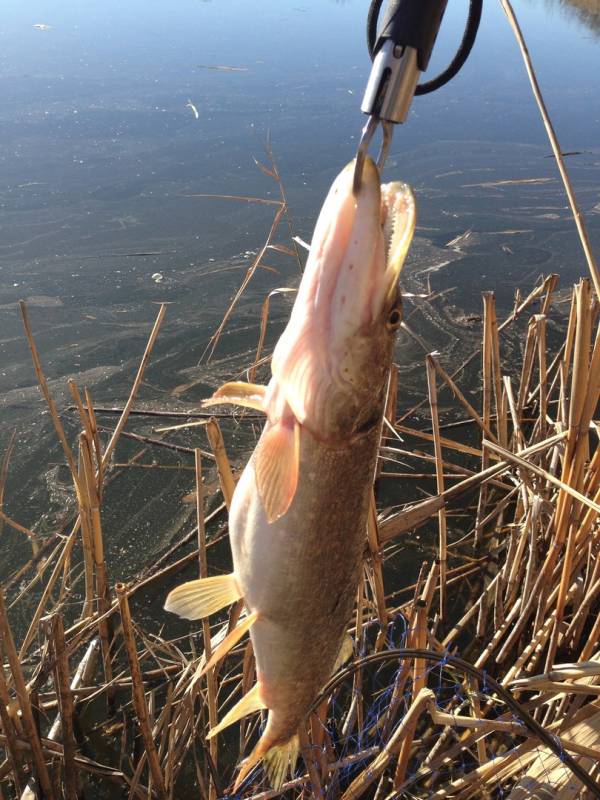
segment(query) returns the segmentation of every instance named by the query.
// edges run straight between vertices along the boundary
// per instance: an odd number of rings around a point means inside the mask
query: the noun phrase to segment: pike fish
[[[353,609],[366,541],[366,527],[395,337],[402,318],[398,279],[415,227],[415,204],[410,188],[402,183],[381,184],[377,167],[369,157],[365,163],[360,190],[353,195],[353,162],[335,179],[319,215],[306,266],[289,321],[274,350],[268,387],[233,381],[222,386],[206,404],[232,403],[264,411],[267,420],[259,441],[236,486],[230,510],[229,523],[234,573],[192,581],[173,589],[164,608],[189,619],[200,619],[242,598],[248,615],[215,651],[206,672],[249,630],[256,659],[257,683],[225,716],[208,736],[256,710],[268,709],[267,725],[250,756],[242,764],[236,788],[261,758],[273,787],[278,788],[294,765],[299,749],[298,729],[333,670],[352,654],[345,630]]]

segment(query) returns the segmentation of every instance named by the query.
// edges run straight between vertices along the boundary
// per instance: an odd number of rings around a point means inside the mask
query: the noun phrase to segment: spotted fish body
[[[272,378],[267,388],[235,382],[221,387],[209,403],[233,402],[264,411],[268,417],[262,435],[235,489],[230,511],[229,527],[234,567],[233,574],[187,583],[171,592],[166,607],[192,619],[203,616],[242,596],[257,665],[257,684],[221,722],[217,730],[259,707],[269,710],[266,728],[239,775],[236,786],[261,757],[273,784],[279,787],[298,750],[297,730],[338,661],[354,602],[365,547],[367,519],[396,330],[400,322],[400,297],[396,282],[414,231],[414,199],[405,184],[381,185],[376,165],[368,158],[358,194],[352,192],[353,163],[335,180],[319,216],[306,267],[290,319],[275,349],[272,361]]]
[[[284,515],[269,525],[258,492],[253,458],[240,478],[230,513],[230,536],[238,585],[249,610],[259,612],[250,632],[254,648],[260,697],[269,711],[268,723],[261,742],[265,752],[273,745],[284,743],[294,736],[302,719],[331,674],[342,644],[345,628],[352,611],[364,552],[366,523],[379,436],[379,425],[375,424],[354,441],[338,445],[324,444],[308,431],[302,431],[300,438],[299,480],[294,499]]]

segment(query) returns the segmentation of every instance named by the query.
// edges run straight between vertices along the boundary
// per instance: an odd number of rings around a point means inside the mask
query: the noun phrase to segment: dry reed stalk
[[[522,419],[529,391],[533,373],[533,368],[536,346],[537,327],[533,316],[528,322],[528,326],[522,363],[517,402],[517,418]]]
[[[489,610],[489,600],[487,591],[481,595],[479,606],[479,610],[475,634],[478,639],[483,640],[485,636],[487,618]]]
[[[55,402],[50,392],[42,367],[38,352],[31,329],[26,305],[24,301],[19,301],[19,306],[26,336],[32,356],[33,364],[41,391],[48,406],[55,429],[71,472],[73,483],[78,493],[80,489],[76,463],[71,449],[67,441],[62,424],[59,417]]]
[[[102,447],[99,434],[99,430],[96,417],[91,395],[89,390],[86,386],[84,389],[86,403],[85,410],[88,416],[90,429],[95,452],[95,460],[97,467],[97,481],[100,500],[102,499],[102,492],[104,483],[103,466],[103,460]]]
[[[227,455],[221,430],[217,420],[211,417],[205,428],[208,440],[216,461],[221,489],[224,501],[228,510],[229,510],[235,487],[235,482],[229,461]]]
[[[518,413],[516,402],[513,391],[510,376],[504,376],[503,381],[504,392],[506,396],[513,429],[512,436],[512,441],[508,444],[513,445],[517,451],[524,447],[525,440],[521,423],[521,418]]]
[[[537,551],[538,545],[538,532],[540,529],[540,518],[542,506],[542,498],[535,496],[531,505],[529,517],[529,555],[527,561],[523,589],[523,595],[526,596],[531,592],[535,579],[538,561]]]
[[[92,615],[95,601],[93,540],[91,529],[91,521],[87,490],[78,497],[79,511],[79,519],[81,531],[81,541],[84,565],[85,595],[80,619],[87,619]],[[84,437],[80,437],[79,444],[79,466],[80,482],[85,485],[85,470],[83,460],[82,441]]]
[[[539,437],[543,439],[547,436],[548,391],[547,387],[546,330],[546,324],[547,320],[544,315],[535,315],[536,333],[537,345],[538,345],[539,399],[538,422],[539,422],[538,433]]]
[[[440,436],[440,441],[443,446],[461,453],[477,457],[482,457],[482,451],[478,449],[449,438]],[[404,433],[432,443],[434,439],[433,434],[399,424],[396,424],[395,429],[400,433]]]
[[[38,541],[38,537],[34,532],[12,519],[1,510],[0,511],[0,523],[5,523],[14,530],[25,535],[32,543],[32,547]],[[37,551],[38,550],[34,550],[34,556]]]
[[[262,362],[262,352],[267,329],[271,298],[281,294],[295,293],[296,289],[285,287],[281,287],[269,292],[262,304],[260,317],[259,338],[256,353],[253,363],[248,369],[247,374],[247,379],[249,383],[254,383],[256,379],[256,374],[258,367]]]
[[[202,481],[202,472],[201,451],[196,448],[195,453],[196,497],[196,507],[198,534],[198,546],[199,578],[208,578],[208,566],[206,546],[206,534],[204,520],[204,489]],[[217,684],[216,671],[213,667],[207,672],[206,677],[209,723],[211,730],[218,724],[217,698]],[[208,662],[212,654],[210,626],[209,620],[206,616],[202,621],[203,639],[206,661]],[[213,765],[217,769],[218,759],[218,737],[214,736],[209,743],[209,750]],[[211,779],[209,787],[209,796],[211,800],[216,800],[217,795],[215,782]]]
[[[115,428],[105,448],[101,463],[102,471],[106,468],[123,429],[126,423],[135,400],[137,393],[142,381],[144,373],[166,312],[166,304],[161,304],[159,311],[151,332],[143,354],[128,398]]]
[[[478,693],[478,682],[472,675],[468,680],[470,689],[469,696],[474,723],[483,723],[481,705]],[[485,737],[477,738],[476,747],[477,756],[480,766],[488,761],[488,756],[486,748]],[[450,724],[455,725],[454,715],[446,715],[451,717]],[[434,705],[433,709],[430,708],[430,713],[434,721],[441,721],[434,719],[432,712],[436,710]],[[492,725],[495,723],[489,721]],[[492,729],[497,731],[497,728]]]
[[[23,661],[30,646],[37,634],[39,622],[43,615],[48,601],[61,574],[64,564],[68,557],[79,529],[78,521],[64,543],[62,551],[47,582],[44,587],[43,591],[26,633],[19,652],[19,658]]]
[[[396,717],[397,711],[403,697],[406,683],[411,673],[410,660],[405,658],[397,672],[392,693],[388,707],[383,715],[382,726],[382,740],[388,740],[391,728]],[[425,571],[428,563],[423,561],[414,588],[414,596],[405,611],[406,628],[407,632],[405,646],[409,648],[414,647],[416,633],[417,605],[421,596],[425,579]]]
[[[87,439],[91,442],[93,441],[93,433],[90,418],[86,409],[83,404],[79,390],[76,383],[73,379],[69,379],[67,383],[76,408]]]
[[[4,511],[3,510],[4,496],[10,461],[13,453],[16,439],[16,430],[13,430],[6,447],[0,465],[0,512]],[[4,516],[0,516],[0,536],[2,533]]]
[[[5,747],[11,772],[16,794],[20,795],[26,783],[26,778],[23,770],[21,753],[19,752],[17,738],[20,732],[16,727],[14,721],[9,712],[11,702],[5,673],[3,653],[0,648],[0,722],[2,726],[2,730],[6,738]]]
[[[485,293],[484,302],[489,304],[489,325],[491,352],[492,379],[494,394],[496,416],[497,436],[498,441],[506,447],[507,441],[507,423],[506,408],[503,398],[499,335],[494,292]]]
[[[428,355],[426,359],[426,368],[434,444],[434,448],[436,472],[436,487],[439,495],[443,495],[445,489],[443,473],[442,452],[440,437],[437,396],[436,372],[434,359]],[[447,525],[445,509],[443,506],[438,512],[439,542],[438,547],[439,569],[439,615],[441,620],[445,618],[446,608],[447,551]]]
[[[386,607],[384,585],[382,568],[383,560],[380,547],[375,496],[372,489],[367,524],[367,536],[372,574],[372,585],[379,623],[379,631],[375,648],[377,652],[385,646],[388,619],[388,615]]]
[[[485,427],[489,428],[491,423],[491,402],[493,386],[493,319],[495,315],[494,297],[492,292],[483,292],[484,310],[483,324],[482,377],[483,382],[482,397],[482,418]],[[487,483],[481,487],[479,497],[475,525],[474,546],[478,546],[483,536],[482,519],[485,515],[488,492]],[[481,470],[485,471],[489,465],[489,453],[482,445]]]
[[[514,620],[519,616],[521,605],[521,599],[517,598],[507,614],[503,623],[493,634],[477,659],[474,664],[475,668],[482,669],[485,665],[492,652],[496,649]],[[496,657],[496,663],[502,663],[505,656],[504,651],[501,650]]]
[[[384,447],[390,431],[394,433],[394,424],[396,416],[398,383],[398,369],[393,363],[389,375],[386,396],[386,400],[383,417],[383,424],[381,433],[380,450]],[[376,464],[374,482],[376,485],[382,473],[384,463],[382,458],[378,457]]]
[[[509,0],[500,0],[511,27],[514,33],[523,58],[528,76],[553,152],[564,186],[578,232],[582,247],[594,284],[596,294],[600,299],[600,273],[589,240],[583,214],[579,208],[577,202],[564,161],[561,148],[559,144],[546,108],[523,35]]]
[[[411,712],[414,706],[418,704],[426,683],[427,675],[426,666],[423,659],[415,658],[413,666],[412,689],[412,703],[401,724],[404,730],[404,738],[400,741],[397,761],[393,781],[394,789],[397,790],[404,782],[412,749],[418,716],[412,716]],[[423,649],[427,647],[427,618],[439,576],[439,564],[434,562],[431,567],[421,595],[415,606],[414,643],[410,645],[417,649]],[[405,724],[406,717],[410,717],[410,721]]]
[[[38,731],[33,712],[29,694],[22,671],[21,664],[15,645],[5,606],[4,594],[0,588],[0,638],[8,660],[22,717],[23,728],[31,749],[32,763],[35,770],[36,777],[45,800],[53,800],[55,795],[48,770],[46,765]]]
[[[123,631],[123,636],[132,682],[132,696],[134,707],[144,744],[145,752],[155,792],[161,800],[166,800],[167,796],[164,779],[151,729],[142,676],[136,646],[126,589],[123,584],[119,583],[115,587],[117,595]]]
[[[487,593],[483,592],[480,596],[470,607],[464,614],[461,619],[457,621],[442,642],[442,646],[447,649],[454,638],[462,632],[470,621],[479,611]],[[489,585],[494,587],[499,578],[497,574]]]
[[[298,731],[302,756],[308,772],[310,785],[310,793],[306,796],[315,798],[324,797],[325,794],[322,786],[319,761],[315,756],[314,749],[307,732],[305,724],[301,724]]]
[[[60,614],[54,613],[46,626],[46,631],[50,647],[50,655],[55,664],[55,686],[58,699],[63,749],[62,765],[64,770],[64,794],[65,800],[77,800],[78,794],[78,780],[75,762],[76,749],[73,718],[74,714],[74,702],[70,684],[70,677],[63,622]]]
[[[569,583],[574,549],[575,528],[570,524],[570,515],[576,513],[572,497],[581,501],[582,496],[576,489],[583,486],[583,462],[588,453],[588,438],[589,422],[597,400],[600,383],[597,376],[590,374],[589,352],[591,335],[590,294],[589,282],[583,279],[575,288],[576,321],[574,339],[571,396],[566,444],[563,460],[562,479],[558,484],[560,491],[557,498],[554,519],[554,545],[547,557],[549,569],[554,567],[560,549],[567,540],[557,605],[558,612],[548,651],[547,662],[551,665],[558,643],[559,627],[562,622],[565,598]],[[588,396],[589,390],[594,394],[590,403]],[[543,589],[542,597],[546,596]]]
[[[275,201],[268,201],[278,206],[274,216],[266,239],[254,259],[223,316],[223,317],[217,328],[211,337],[202,355],[203,360],[205,356],[210,360],[235,307],[244,293],[251,280],[258,268],[286,211],[286,203]]]
[[[85,510],[89,515],[90,529],[94,562],[96,585],[96,599],[98,606],[98,630],[102,644],[102,657],[106,684],[110,684],[113,676],[112,665],[112,633],[110,623],[106,615],[111,609],[111,603],[108,578],[105,561],[98,487],[92,461],[92,450],[93,444],[88,441],[85,434],[80,434],[80,442],[84,479],[81,490],[85,493]],[[113,703],[114,694],[110,690],[107,696],[109,704]]]

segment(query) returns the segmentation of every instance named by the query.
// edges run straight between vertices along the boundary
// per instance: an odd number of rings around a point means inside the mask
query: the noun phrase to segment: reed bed
[[[600,791],[596,769],[600,754],[600,453],[596,416],[600,385],[600,308],[587,278],[572,288],[568,315],[555,306],[557,276],[546,276],[499,325],[492,293],[484,293],[480,358],[482,383],[478,409],[436,352],[422,359],[429,409],[408,426],[396,369],[392,375],[365,546],[365,568],[349,630],[354,643],[354,655],[323,690],[302,733],[303,765],[282,790],[286,796],[369,797],[597,797]],[[262,723],[256,715],[209,741],[206,733],[254,682],[253,657],[241,604],[173,639],[167,635],[182,623],[163,626],[160,634],[135,621],[136,595],[164,595],[183,570],[212,574],[211,550],[227,537],[226,515],[236,480],[219,417],[191,411],[187,418],[165,426],[161,409],[142,411],[161,427],[158,437],[137,436],[136,445],[160,454],[181,426],[194,426],[201,447],[178,449],[196,475],[195,516],[188,534],[127,583],[112,583],[106,561],[102,519],[106,483],[121,479],[140,459],[118,460],[120,444],[165,313],[161,306],[128,398],[120,409],[95,409],[90,393],[69,382],[73,405],[65,412],[78,419],[80,432],[70,441],[49,391],[25,304],[20,307],[36,373],[69,468],[77,501],[77,514],[68,528],[45,541],[2,511],[2,523],[31,542],[31,560],[6,581],[0,596],[2,667],[0,674],[1,788],[5,797],[180,797],[191,789],[209,800],[226,795],[237,762],[248,753]],[[427,552],[412,586],[398,586],[397,565],[421,529]],[[22,597],[21,581],[39,598],[27,625],[16,634],[8,607]],[[524,331],[521,364],[503,362],[502,336],[512,326]],[[240,794],[263,799],[275,797],[257,770]],[[391,506],[396,486],[414,486],[415,500]],[[5,484],[15,440],[7,443],[0,473]],[[89,744],[100,731],[105,741],[101,759]],[[254,426],[255,414],[237,418],[237,426]],[[549,345],[549,322],[563,326]],[[440,416],[438,396],[455,407]],[[461,423],[458,436],[443,421],[451,418]],[[117,415],[116,426],[97,422]]]

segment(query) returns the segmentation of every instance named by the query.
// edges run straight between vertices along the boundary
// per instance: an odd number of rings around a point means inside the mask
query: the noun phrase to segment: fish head
[[[349,438],[379,423],[388,379],[396,331],[401,323],[401,302],[398,280],[415,228],[415,202],[410,188],[402,183],[381,184],[378,170],[372,159],[366,158],[360,188],[353,193],[354,162],[350,163],[334,181],[318,218],[307,263],[288,325],[277,344],[272,359],[273,391],[271,396],[279,398],[280,412],[283,400],[298,422],[319,438],[329,441]]]

